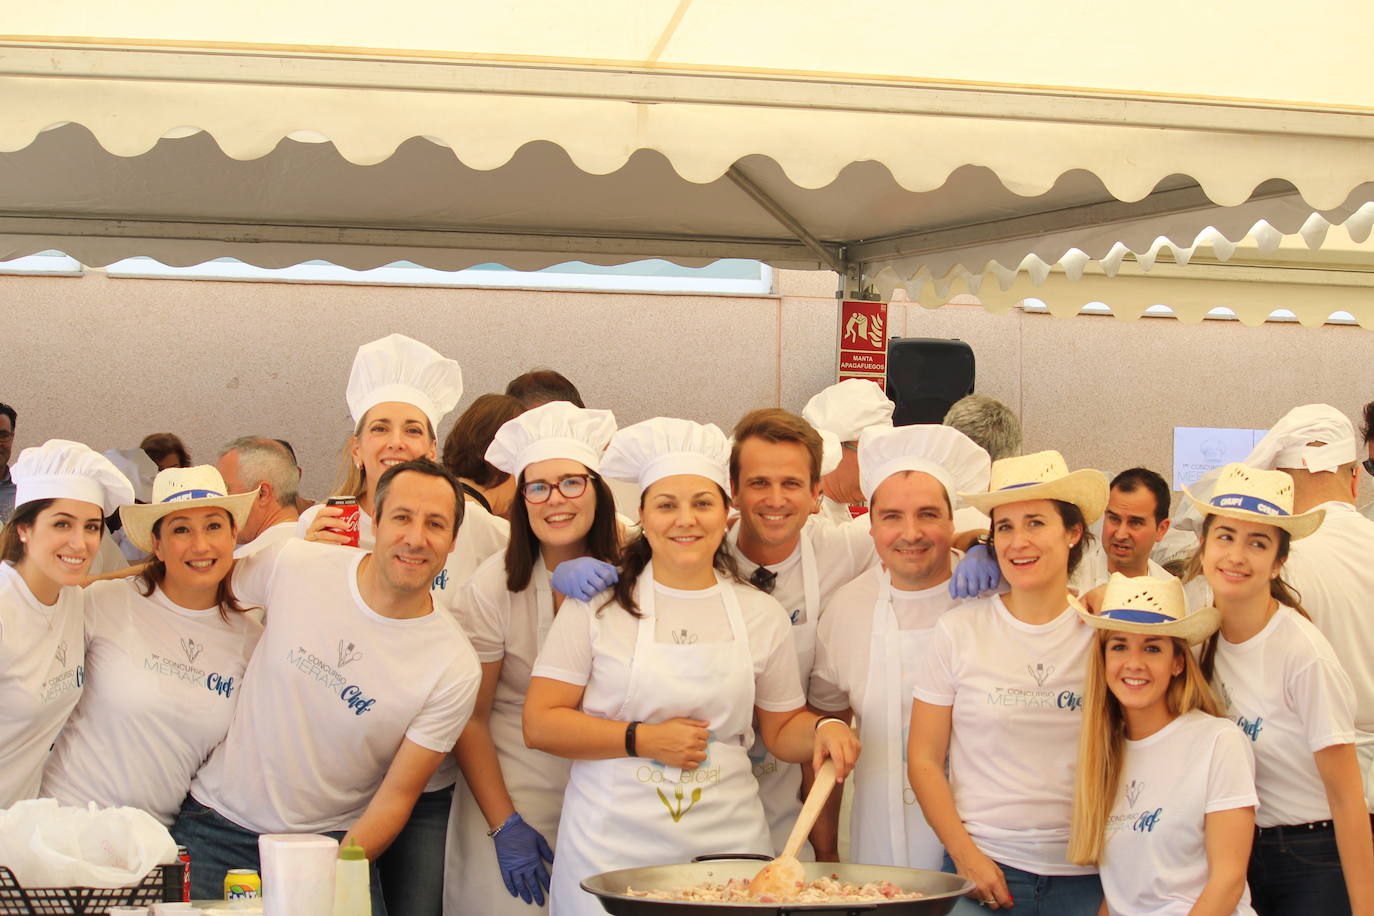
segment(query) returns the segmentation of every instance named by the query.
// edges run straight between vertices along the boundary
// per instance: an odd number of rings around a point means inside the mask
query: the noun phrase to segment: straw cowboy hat
[[[1085,469],[1070,473],[1061,454],[1053,449],[1028,455],[1011,457],[992,462],[989,487],[987,492],[960,492],[959,496],[967,504],[989,515],[994,508],[1012,503],[1043,499],[1061,500],[1077,506],[1083,515],[1085,524],[1090,525],[1100,517],[1108,501],[1109,489],[1107,478],[1099,470]]]
[[[1220,612],[1213,606],[1188,614],[1182,583],[1176,578],[1161,579],[1148,576],[1128,577],[1120,573],[1113,573],[1108,581],[1099,613],[1095,615],[1083,610],[1078,611],[1081,619],[1090,626],[1101,630],[1181,638],[1191,645],[1199,643],[1216,631],[1220,624]]]
[[[224,481],[219,471],[210,464],[186,468],[170,468],[159,472],[154,480],[151,503],[123,505],[119,510],[124,529],[130,541],[142,551],[152,552],[152,528],[158,520],[174,512],[184,509],[222,507],[231,515],[237,528],[243,527],[259,490],[241,494],[227,495]]]
[[[1204,516],[1209,514],[1278,527],[1288,532],[1293,540],[1312,534],[1320,526],[1325,516],[1325,509],[1316,509],[1297,515],[1293,513],[1294,495],[1292,478],[1283,471],[1258,469],[1239,463],[1233,463],[1224,467],[1214,486],[1210,499],[1204,499],[1185,488],[1184,492]]]

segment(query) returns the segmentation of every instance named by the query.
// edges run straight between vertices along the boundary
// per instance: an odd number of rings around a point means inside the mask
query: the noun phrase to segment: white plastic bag
[[[167,829],[147,812],[132,808],[61,807],[52,798],[23,801],[0,813],[0,863],[9,867],[22,887],[52,887],[122,888],[137,885],[157,866],[177,861],[177,847]]]

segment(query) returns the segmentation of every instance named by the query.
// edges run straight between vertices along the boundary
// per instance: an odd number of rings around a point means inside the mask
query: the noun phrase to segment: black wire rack
[[[136,906],[182,899],[184,862],[156,867],[140,884],[133,887],[109,889],[81,887],[51,888],[26,888],[20,885],[9,867],[0,866],[0,914],[19,916],[104,916],[109,908],[119,906]]]

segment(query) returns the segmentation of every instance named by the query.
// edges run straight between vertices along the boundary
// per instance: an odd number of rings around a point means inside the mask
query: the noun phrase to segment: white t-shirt
[[[1309,537],[1293,541],[1289,557],[1283,569],[1284,578],[1299,591],[1303,607],[1328,641],[1353,685],[1356,697],[1355,722],[1360,743],[1374,742],[1374,618],[1374,522],[1362,516],[1347,502],[1326,502],[1321,507],[1327,511],[1321,526]]]
[[[1215,812],[1255,806],[1254,763],[1248,741],[1227,721],[1194,709],[1145,739],[1126,742],[1117,800],[1109,812],[1100,875],[1111,916],[1187,916],[1203,891],[1210,873],[1205,842],[1205,816]],[[1254,916],[1247,886],[1232,916]]]
[[[957,809],[975,845],[995,861],[1041,875],[1092,874],[1096,869],[1069,864],[1067,858],[1082,697],[1088,653],[1096,631],[1081,625],[1074,609],[1068,608],[1048,624],[1031,625],[1014,618],[999,595],[970,602],[941,616],[929,641],[928,664],[917,671],[914,697],[926,703],[953,707],[948,773]]]
[[[1354,743],[1354,690],[1328,642],[1313,624],[1286,606],[1281,606],[1257,635],[1235,645],[1219,635],[1213,683],[1230,716],[1252,741],[1256,764],[1256,785],[1260,801],[1257,826],[1295,825],[1330,819],[1331,812],[1313,754],[1328,746]]]
[[[192,610],[175,605],[160,589],[144,598],[133,579],[94,582],[84,593],[87,611],[86,648],[87,685],[81,700],[61,734],[44,771],[42,794],[68,805],[128,806],[144,809],[168,827],[174,821],[196,771],[226,735],[241,690],[245,669],[263,628],[243,613],[230,613],[226,622],[218,609]]]
[[[286,540],[297,535],[297,520],[288,520],[269,527],[259,533],[257,537],[247,543],[239,545],[234,551],[233,555],[235,559],[242,559],[256,554],[277,546]]]
[[[43,768],[52,744],[79,699],[85,677],[84,618],[81,589],[74,587],[61,588],[57,602],[51,608],[39,602],[14,566],[7,562],[0,563],[0,810],[16,802],[37,797]]]
[[[859,717],[865,698],[872,644],[873,615],[879,583],[875,575],[864,572],[838,590],[826,605],[818,626],[816,663],[810,677],[808,695],[811,703],[821,709],[834,712],[850,709]],[[949,596],[948,581],[920,591],[906,591],[892,587],[892,603],[899,630],[924,630],[933,628],[942,615],[962,602]],[[916,661],[906,658],[903,665]]]
[[[227,736],[192,782],[191,795],[232,821],[257,833],[316,833],[345,830],[364,812],[405,738],[435,752],[449,753],[471,713],[481,675],[477,659],[452,615],[438,610],[416,619],[397,620],[375,613],[358,593],[357,572],[365,553],[292,539],[278,549],[237,563],[232,584],[241,601],[267,607],[266,628],[247,670],[236,713]]]
[[[1085,555],[1077,568],[1071,587],[1081,587],[1080,594],[1107,583],[1110,577],[1107,553],[1094,543],[1095,550]],[[1154,578],[1166,580],[1174,577],[1152,558],[1147,560],[1147,575]]]
[[[748,634],[755,678],[754,706],[770,711],[788,711],[801,707],[805,702],[787,615],[773,598],[752,587],[730,583],[718,584],[710,589],[683,591],[655,583],[655,637],[658,642],[703,643],[731,641],[732,637],[720,589],[734,588]],[[614,602],[596,613],[610,593],[601,593],[590,604],[569,598],[563,602],[534,667],[533,675],[587,687],[582,706],[585,713],[613,720],[624,698],[622,691],[593,690],[591,682],[594,673],[608,682],[622,679],[633,657],[639,621]],[[737,736],[717,735],[718,740],[742,739],[747,747],[753,735]]]

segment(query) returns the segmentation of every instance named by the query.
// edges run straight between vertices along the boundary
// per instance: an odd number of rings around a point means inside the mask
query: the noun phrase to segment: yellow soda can
[[[224,900],[234,900],[260,898],[262,882],[258,872],[252,869],[230,869],[226,874],[224,881]]]

